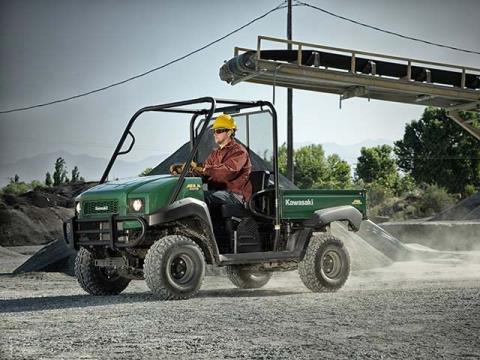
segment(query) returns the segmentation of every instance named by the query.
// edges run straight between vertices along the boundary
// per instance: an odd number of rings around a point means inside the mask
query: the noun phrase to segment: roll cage
[[[218,99],[211,97],[203,97],[194,99],[158,105],[143,107],[136,112],[129,121],[109,161],[100,181],[100,183],[106,183],[110,171],[118,156],[129,153],[132,149],[135,143],[135,137],[131,131],[131,129],[136,120],[144,113],[149,112],[165,112],[187,114],[191,114],[190,127],[190,146],[191,150],[186,161],[187,165],[195,158],[200,142],[198,139],[202,138],[206,132],[211,119],[216,115],[222,113],[234,114],[246,109],[260,108],[262,111],[265,107],[270,111],[272,118],[273,150],[274,191],[275,197],[274,205],[275,213],[275,244],[278,240],[280,235],[279,186],[277,122],[277,114],[273,104],[267,101],[241,101],[226,99]],[[189,169],[186,165],[181,173],[177,182],[169,198],[168,206],[175,202],[182,187]],[[126,150],[122,151],[125,141],[129,135],[133,139]],[[204,116],[198,122],[199,116]],[[195,105],[199,107],[194,108]]]

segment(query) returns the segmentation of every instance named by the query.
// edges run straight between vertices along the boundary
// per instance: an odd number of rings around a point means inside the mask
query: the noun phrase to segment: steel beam
[[[478,140],[480,140],[480,128],[473,127],[470,122],[465,120],[460,116],[459,112],[454,111],[452,112],[447,112],[447,116],[452,120],[462,127],[465,130],[473,136]]]

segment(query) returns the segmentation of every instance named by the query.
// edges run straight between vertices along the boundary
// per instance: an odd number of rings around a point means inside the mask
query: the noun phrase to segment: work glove
[[[203,167],[199,164],[195,163],[197,162],[192,161],[189,168],[189,172],[190,172],[196,175],[202,175],[203,173]],[[179,175],[183,170],[185,166],[185,163],[178,163],[176,164],[172,164],[170,167],[170,173],[173,175]]]
[[[195,163],[197,162],[192,161],[190,165],[190,172],[191,172],[196,175],[203,175],[203,170],[204,172],[203,166],[200,164]]]
[[[172,175],[179,175],[183,170],[185,166],[185,163],[176,163],[171,165],[169,170]]]

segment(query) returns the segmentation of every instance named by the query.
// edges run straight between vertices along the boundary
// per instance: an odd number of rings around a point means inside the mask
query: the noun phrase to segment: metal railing
[[[476,90],[466,88],[466,77],[468,73],[476,76],[480,76],[480,68],[449,64],[422,60],[382,54],[342,48],[332,47],[311,43],[265,36],[258,36],[257,40],[256,57],[256,71],[258,71],[259,61],[268,61],[261,58],[262,43],[269,42],[284,44],[289,44],[296,48],[297,54],[296,64],[302,67],[302,50],[309,49],[318,49],[330,51],[347,55],[351,58],[350,63],[350,73],[356,74],[356,59],[358,55],[372,58],[386,60],[393,60],[397,62],[401,65],[406,65],[406,74],[401,80],[412,81],[412,67],[415,65],[426,68],[427,72],[427,83],[428,81],[428,68],[435,67],[439,67],[444,69],[457,71],[461,74],[460,87],[456,88],[472,91]],[[233,55],[237,56],[244,52],[256,50],[240,47],[235,47]],[[373,71],[372,75],[376,75]]]

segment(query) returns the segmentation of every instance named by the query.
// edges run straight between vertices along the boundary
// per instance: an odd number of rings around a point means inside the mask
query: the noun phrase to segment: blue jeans
[[[224,190],[220,190],[216,191],[205,191],[204,194],[205,202],[207,205],[209,210],[215,237],[220,253],[227,253],[231,252],[231,248],[229,234],[225,227],[225,222],[221,215],[221,207],[223,204],[234,205],[243,207],[243,204],[241,200],[241,196],[232,193]]]
[[[205,201],[209,209],[214,209],[219,207],[224,204],[237,205],[243,206],[241,200],[241,196],[232,193],[224,190],[220,190],[216,191],[205,191],[204,193]]]

